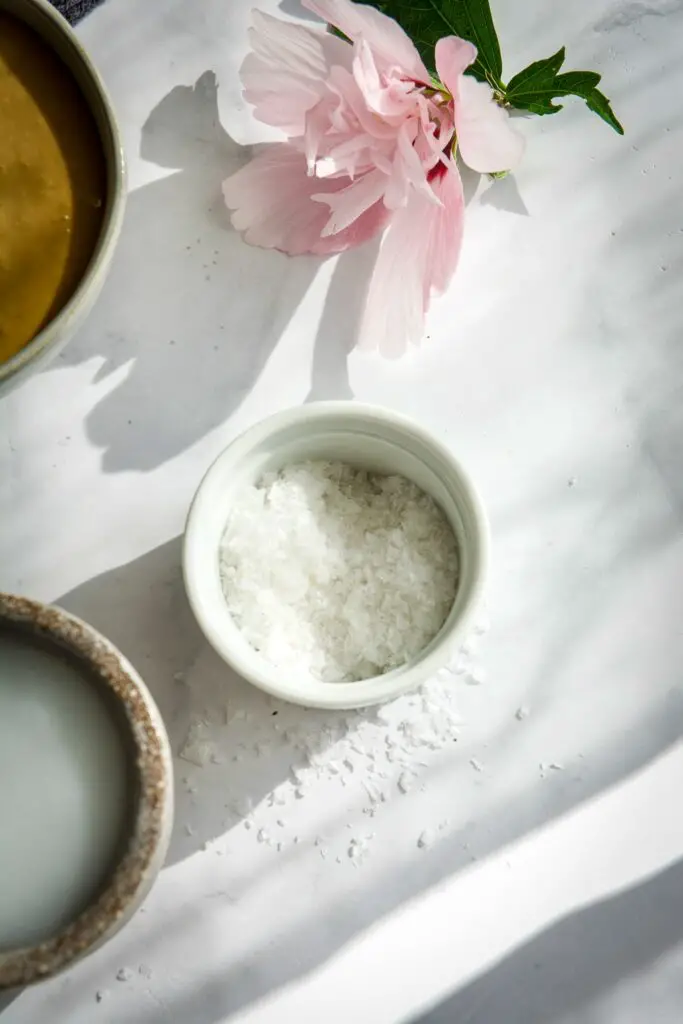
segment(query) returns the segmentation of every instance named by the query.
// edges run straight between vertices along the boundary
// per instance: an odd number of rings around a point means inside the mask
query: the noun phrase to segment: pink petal
[[[446,117],[438,125],[432,121],[418,133],[414,146],[422,165],[427,172],[432,169],[442,160],[442,155],[453,135],[453,125],[451,117]]]
[[[427,181],[426,173],[419,156],[414,146],[415,136],[409,124],[404,124],[398,132],[396,160],[401,162],[402,172],[407,180],[411,183],[414,188],[423,193],[429,202],[439,206],[439,201],[434,192]]]
[[[339,191],[313,194],[313,200],[326,204],[330,211],[330,216],[322,231],[323,237],[337,234],[345,229],[382,198],[386,185],[387,177],[379,171],[371,171]]]
[[[458,91],[459,78],[464,72],[475,60],[477,56],[477,49],[472,43],[456,36],[448,36],[438,40],[435,47],[435,61],[438,74],[441,81],[454,97]]]
[[[488,84],[479,81],[463,73],[476,57],[476,48],[470,43],[453,36],[438,40],[435,50],[437,69],[441,79],[453,97],[455,132],[459,150],[463,160],[474,170],[481,173],[513,169],[520,161],[524,148],[524,140],[510,125],[508,114],[494,101],[493,92]]]
[[[322,180],[308,175],[305,156],[286,143],[268,144],[245,166],[223,182],[223,192],[226,204],[232,212],[231,221],[236,230],[244,232],[245,241],[255,246],[278,249],[292,255],[311,253],[322,255],[338,252],[366,241],[384,227],[388,216],[383,204],[379,202],[368,208],[350,225],[335,235],[321,237],[329,216],[328,206],[312,198],[313,192],[319,195],[341,191],[349,185],[351,179],[343,177]]]
[[[405,75],[423,83],[430,83],[430,76],[412,41],[396,21],[368,5],[354,3],[350,0],[301,0],[304,6],[338,29],[354,42],[362,38],[368,43],[382,69],[399,68]]]
[[[322,100],[306,112],[305,119],[305,127],[303,135],[303,142],[307,165],[308,175],[314,174],[315,166],[319,151],[320,144],[329,127],[330,121],[330,114],[328,104]]]
[[[357,85],[369,110],[385,119],[399,124],[408,116],[414,116],[419,109],[417,101],[418,94],[412,82],[394,79],[388,84],[382,81],[372,50],[365,39],[360,39],[354,46],[353,75]]]
[[[455,128],[459,149],[463,160],[474,170],[482,173],[515,169],[521,159],[524,151],[524,138],[511,126],[508,113],[495,102],[492,91],[488,85],[469,76],[463,76],[460,83],[459,101],[455,107]]]
[[[317,104],[326,91],[325,83],[332,65],[351,66],[353,51],[348,43],[330,34],[311,30],[299,25],[289,23],[254,10],[250,38],[253,50],[244,60],[240,72],[245,91],[245,99],[254,106],[254,115],[264,123],[281,128],[291,135],[303,135],[306,113]]]
[[[428,308],[431,294],[443,294],[450,282],[457,267],[463,237],[465,205],[462,183],[460,175],[454,162],[450,161],[445,168],[439,168],[431,183],[435,193],[442,204],[442,208],[433,219],[433,231],[428,261],[424,277],[425,289],[424,296],[425,312]]]
[[[432,290],[443,291],[455,270],[462,240],[464,203],[460,178],[454,165],[450,163],[448,168],[434,177],[433,188],[441,205],[436,205],[419,192],[412,190],[407,205],[396,212],[384,237],[370,285],[359,336],[359,346],[364,349],[379,348],[382,353],[390,357],[399,357],[410,343],[418,343],[424,330],[424,319]]]
[[[403,124],[397,135],[397,144],[391,172],[387,185],[384,201],[387,208],[394,209],[405,206],[410,193],[415,189],[421,192],[429,202],[438,205],[439,201],[428,182],[424,166],[413,144],[418,123],[414,120]]]
[[[353,135],[349,134],[329,151],[327,159],[336,168],[345,167],[349,176],[353,178],[361,170],[365,170],[368,159],[367,155],[369,147],[373,146],[373,166],[376,154],[374,151],[375,141],[365,133]]]
[[[340,66],[336,66],[331,69],[327,87],[340,99],[336,117],[332,116],[331,120],[333,127],[338,131],[353,127],[348,115],[352,115],[364,131],[373,137],[394,140],[396,128],[375,115],[368,107],[367,101],[360,89],[353,75]],[[356,131],[358,126],[353,126]]]

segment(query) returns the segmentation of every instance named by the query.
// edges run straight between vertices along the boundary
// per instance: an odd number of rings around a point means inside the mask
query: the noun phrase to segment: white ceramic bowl
[[[381,703],[419,685],[450,660],[470,622],[481,595],[487,562],[488,529],[481,503],[469,478],[449,451],[420,427],[404,417],[376,407],[344,402],[321,402],[285,411],[262,421],[234,440],[212,465],[202,481],[190,509],[184,541],[184,577],[189,600],[200,627],[215,650],[236,672],[269,694],[306,706],[340,709]],[[384,473],[400,474],[410,479],[436,500],[447,516],[455,532],[459,546],[460,576],[455,602],[441,630],[420,655],[402,667],[382,675],[351,683],[324,682],[293,676],[272,666],[246,641],[231,616],[222,592],[219,567],[219,548],[234,494],[269,471],[276,470],[287,464],[310,459],[339,460]]]

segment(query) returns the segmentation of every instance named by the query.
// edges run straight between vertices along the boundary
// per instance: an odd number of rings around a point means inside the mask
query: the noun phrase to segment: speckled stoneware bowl
[[[8,942],[6,921],[0,948],[0,990],[24,986],[59,972],[107,941],[129,920],[148,892],[165,859],[172,825],[173,807],[172,759],[166,732],[158,710],[143,681],[121,653],[109,641],[84,622],[62,610],[20,597],[0,593],[0,707],[5,706],[0,738],[6,749],[16,740],[5,709],[24,699],[24,731],[28,720],[52,728],[50,704],[19,696],[15,687],[30,686],[32,680],[11,666],[14,649],[60,664],[80,680],[87,698],[103,708],[123,753],[126,801],[119,818],[123,823],[104,870],[93,876],[93,884],[72,917],[31,943],[21,942],[14,949],[11,929]],[[17,858],[12,862],[13,833],[22,834],[21,804],[16,815],[8,814],[7,789],[22,794],[20,775],[32,771],[39,787],[51,785],[50,764],[37,732],[34,747],[27,736],[17,750],[31,750],[31,756],[10,768],[9,779],[3,779],[5,818],[0,824],[0,865],[10,849],[10,866],[17,867]],[[110,786],[110,776],[99,766],[102,783],[79,807],[83,832],[88,833],[88,812],[96,811],[91,830],[95,840],[108,826],[107,812],[101,810]],[[60,831],[34,812],[33,828],[43,829],[43,845],[36,855],[54,889],[51,871],[65,871],[58,854]],[[4,900],[14,904],[14,916],[23,929],[26,893],[7,889]],[[84,702],[72,700],[64,717],[67,724],[77,720]],[[40,679],[47,695],[52,695],[55,675]],[[64,877],[79,880],[76,864]],[[97,752],[100,738],[89,737],[90,746]],[[64,738],[66,755],[70,759],[72,748]],[[77,747],[84,730],[74,733]],[[82,789],[93,788],[87,776]],[[63,834],[67,824],[61,818]]]
[[[59,57],[72,74],[92,113],[98,130],[106,164],[107,176],[105,208],[98,240],[84,275],[75,292],[64,306],[27,345],[10,358],[0,362],[0,396],[13,388],[53,359],[73,335],[94,304],[104,283],[123,222],[126,192],[124,152],[113,108],[101,78],[70,25],[47,0],[0,0],[0,12],[17,18],[38,34]]]

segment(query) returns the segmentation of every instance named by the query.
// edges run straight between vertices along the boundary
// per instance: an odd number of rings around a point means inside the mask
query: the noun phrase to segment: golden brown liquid
[[[0,13],[0,363],[17,353],[65,305],[81,279],[94,250],[101,226],[106,188],[106,170],[101,142],[90,110],[69,70],[35,32],[13,17]]]

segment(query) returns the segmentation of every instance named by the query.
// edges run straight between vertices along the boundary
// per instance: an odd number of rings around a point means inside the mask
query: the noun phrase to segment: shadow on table
[[[411,1024],[570,1024],[587,1024],[581,1009],[681,943],[683,939],[683,865],[679,863],[643,884],[601,903],[581,910],[554,925],[506,958],[503,962],[434,1009],[412,1020]],[[450,836],[406,868],[388,872],[379,885],[376,876],[371,884],[360,880],[353,900],[343,899],[326,904],[324,916],[305,915],[305,922],[240,960],[230,962],[196,988],[176,994],[172,1006],[173,1019],[198,1024],[226,1024],[232,1015],[321,966],[349,943],[409,900],[456,876],[470,864],[471,856],[464,844],[465,830]],[[172,934],[202,938],[201,908],[187,907],[159,933],[147,934],[137,953],[129,951],[128,956],[163,957],[164,945]],[[508,807],[490,852],[504,845],[506,837],[524,834],[525,829],[516,829],[520,820],[528,823],[530,796]],[[170,1006],[146,1006],[136,1017],[137,1024],[166,1024]],[[541,823],[555,819],[559,813],[537,801],[535,819]],[[595,794],[610,786],[604,771],[591,789]],[[240,899],[231,878],[230,899]],[[125,1016],[113,1015],[111,1024],[123,1024]],[[258,874],[249,879],[250,886],[258,884]],[[656,726],[654,721],[644,723],[644,728]]]
[[[303,5],[300,0],[280,0],[278,5],[280,9],[284,14],[304,20],[314,21],[316,28],[321,26],[321,22],[319,18],[305,7]]]
[[[624,980],[641,972],[683,942],[683,862],[679,861],[664,871],[633,888],[575,913],[546,929],[485,973],[435,1007],[412,1019],[411,1024],[557,1024],[580,1024],[589,1020],[590,1007]],[[640,1015],[636,1006],[632,1006],[633,1019],[650,1019],[653,1007],[642,1005]]]
[[[170,738],[176,779],[175,824],[167,861],[168,866],[191,855],[241,821],[262,800],[289,778],[294,768],[305,765],[308,754],[323,749],[343,736],[347,723],[374,715],[372,710],[357,712],[329,712],[301,708],[270,698],[238,677],[208,646],[198,628],[185,597],[181,569],[181,538],[176,538],[131,562],[104,573],[61,596],[55,603],[84,618],[110,638],[138,669],[159,706]],[[199,730],[211,754],[203,759],[193,747],[192,735]]]
[[[20,995],[22,990],[10,992],[0,992],[0,1014],[12,1004],[16,998]]]
[[[149,470],[176,456],[228,419],[250,391],[323,262],[310,256],[293,257],[248,246],[232,228],[220,191],[222,181],[249,159],[249,149],[235,143],[220,124],[215,74],[206,71],[193,86],[178,85],[152,110],[142,130],[141,156],[151,164],[166,170],[164,176],[133,191],[129,197],[121,239],[94,318],[62,353],[56,365],[75,365],[97,357],[102,362],[94,380],[110,379],[111,385],[87,418],[86,428],[91,441],[103,451],[103,465],[106,471]],[[364,258],[359,252],[340,255],[317,336],[310,399],[351,396],[345,356],[353,343],[373,251],[370,245]]]
[[[206,646],[185,600],[180,569],[181,543],[178,537],[132,562],[102,574],[62,596],[57,602],[103,629],[140,670],[160,706],[177,756],[195,720],[221,723],[216,729],[218,758],[200,767],[176,756],[177,802],[176,824],[169,854],[169,865],[178,862],[237,824],[250,809],[286,780],[303,755],[293,735],[303,729],[314,749],[323,749],[338,738],[351,716],[292,707],[270,699],[235,676]],[[203,984],[201,992],[188,992],[173,1009],[177,1019],[200,1024],[215,1024],[246,1005],[320,965],[364,929],[405,902],[469,865],[473,857],[483,858],[637,771],[679,738],[683,729],[683,695],[673,689],[627,738],[616,734],[591,760],[590,771],[577,783],[565,772],[553,787],[532,785],[523,795],[445,838],[409,866],[388,872],[380,884],[364,885],[359,879],[358,898],[327,907],[324,919],[314,919],[242,960],[226,965],[220,976]],[[238,898],[259,883],[260,869],[231,881],[231,898]],[[139,1016],[140,1024],[161,1024],[164,1014],[149,1007]],[[157,937],[148,935],[144,948],[163,947],[172,923]],[[515,737],[502,735],[491,742],[512,743]],[[177,921],[175,926],[186,932],[193,922]],[[284,856],[302,856],[297,846]]]
[[[380,884],[359,882],[355,900],[327,905],[324,917],[307,919],[306,923],[241,960],[226,965],[221,973],[202,985],[201,989],[176,999],[173,1010],[179,1020],[192,1020],[194,1024],[221,1024],[249,1004],[315,970],[363,932],[408,901],[466,869],[473,860],[472,849],[476,844],[481,858],[550,821],[579,802],[578,794],[571,798],[567,792],[551,807],[544,795],[531,793],[479,823],[478,838],[473,844],[468,827],[440,841],[429,853],[405,867],[386,872]],[[683,938],[682,893],[669,901],[683,875],[681,867],[660,888],[653,886],[640,898],[624,903],[623,914],[616,915],[611,950],[595,951],[594,973],[586,950],[577,951],[577,988],[584,987],[587,999],[593,987],[599,987],[602,970],[605,990],[627,974],[632,965],[649,962],[648,937],[661,952]],[[534,1017],[535,1003],[521,1003],[529,1009],[528,1017],[505,1015],[505,995],[500,993],[500,1015],[482,1013],[475,1024],[548,1024],[561,1019],[562,999],[570,998],[571,970],[566,964],[567,976],[559,993],[557,1018],[542,1016],[552,998],[553,983],[544,986],[543,1001]],[[634,771],[662,749],[656,740],[670,734],[662,713],[657,734],[655,720],[643,724],[652,730],[647,746],[635,753],[629,768]],[[582,789],[582,799],[595,795],[629,775],[629,771],[611,772],[608,755],[596,770],[588,793]],[[562,958],[582,931],[558,925],[556,964],[558,986],[562,977]],[[645,941],[635,951],[632,938],[617,931],[627,917],[632,931],[638,928],[642,907],[651,899],[652,903],[645,918]],[[469,1024],[470,1016],[445,1012],[443,1017],[436,1017],[433,1024]],[[139,1024],[164,1024],[164,1014],[150,1009]],[[538,961],[541,939],[532,952],[519,961],[533,975],[529,963]],[[607,913],[599,922],[597,944],[608,939]],[[683,716],[678,708],[677,732],[680,737]],[[508,997],[519,990],[509,988],[503,984]],[[654,904],[658,898],[667,905],[662,909]],[[664,913],[664,920],[658,924],[658,912]]]

